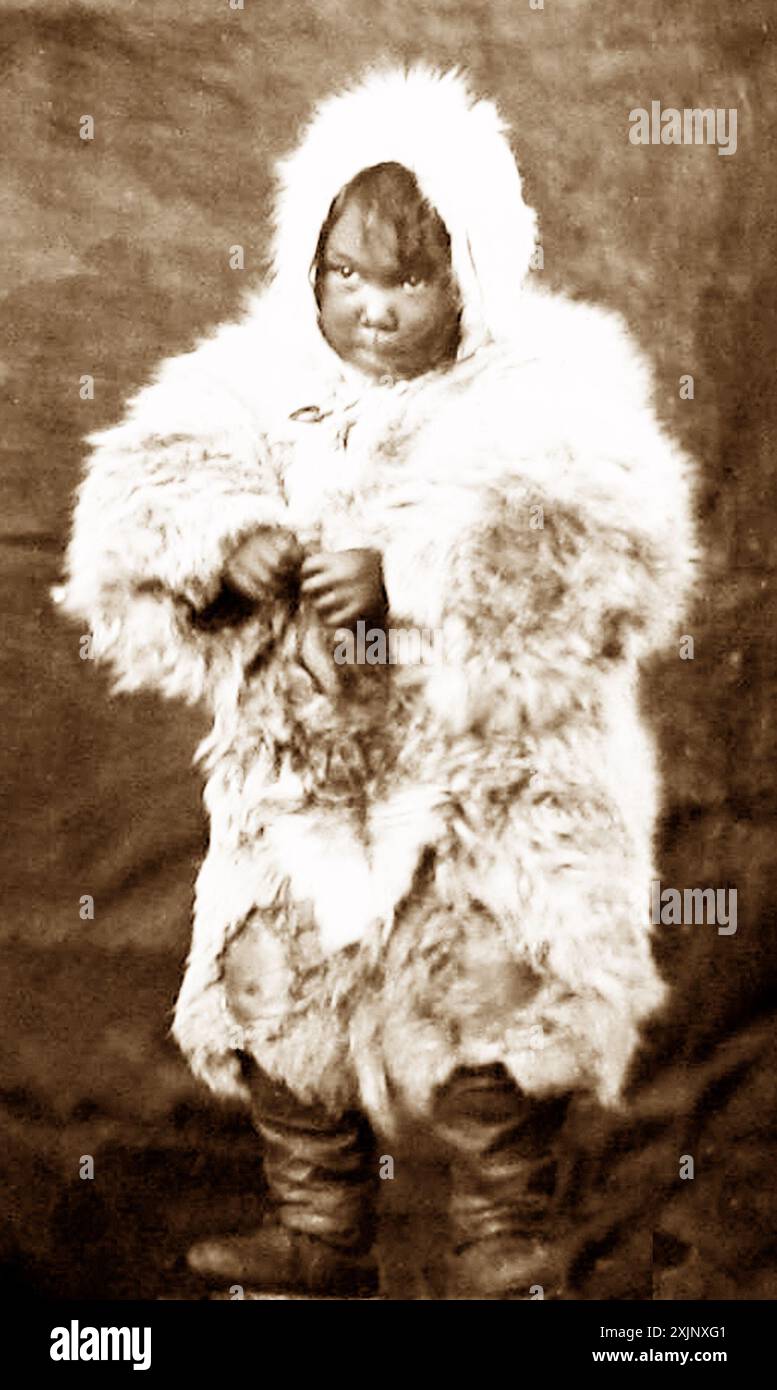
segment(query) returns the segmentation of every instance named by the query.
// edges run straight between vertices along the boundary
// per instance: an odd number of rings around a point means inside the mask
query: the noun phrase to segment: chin
[[[379,359],[368,351],[361,351],[351,355],[350,360],[353,365],[365,373],[378,379],[386,375],[400,375],[400,369],[396,364]]]

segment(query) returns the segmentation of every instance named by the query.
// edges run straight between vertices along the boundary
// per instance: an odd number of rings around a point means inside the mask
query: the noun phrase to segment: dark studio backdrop
[[[166,1033],[188,941],[192,884],[206,835],[192,754],[204,717],[150,697],[110,697],[106,676],[80,654],[79,633],[61,623],[47,596],[58,575],[86,432],[110,424],[161,356],[183,350],[238,307],[242,292],[262,274],[273,159],[290,145],[312,102],[376,57],[464,64],[511,121],[528,200],[539,209],[546,285],[620,309],[656,366],[657,410],[700,464],[699,511],[708,578],[685,631],[695,639],[693,660],[680,659],[679,642],[645,675],[645,705],[659,732],[666,793],[658,860],[664,885],[737,888],[738,933],[725,937],[711,926],[659,927],[656,949],[675,990],[671,1017],[650,1031],[635,1069],[627,1118],[574,1110],[567,1125],[562,1206],[570,1216],[569,1262],[572,1297],[775,1297],[774,1028],[775,807],[774,756],[774,348],[775,185],[772,171],[775,73],[769,0],[650,0],[633,6],[596,0],[433,0],[245,2],[235,11],[226,0],[4,0],[0,14],[3,311],[3,749],[8,781],[2,850],[2,1142],[0,1252],[9,1290],[122,1297],[187,1291],[176,1261],[193,1235],[255,1220],[261,1205],[260,1158],[244,1116],[215,1104],[192,1080]],[[737,108],[738,150],[728,157],[709,146],[631,146],[627,113],[654,100],[665,106]],[[245,271],[230,270],[229,246],[245,246]],[[695,1157],[695,1179],[679,1180],[681,1154]],[[694,399],[680,399],[680,375],[694,376]],[[79,120],[94,116],[94,140],[79,139]],[[82,1155],[94,1156],[94,1180],[78,1176]],[[94,400],[79,398],[83,375],[94,376]],[[80,918],[82,896],[94,898],[94,920]],[[402,1289],[413,1289],[412,1250]]]

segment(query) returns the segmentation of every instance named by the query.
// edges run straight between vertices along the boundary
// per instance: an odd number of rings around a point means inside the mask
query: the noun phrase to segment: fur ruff
[[[460,74],[381,72],[320,108],[298,151],[279,166],[274,275],[240,321],[161,369],[116,428],[98,434],[80,493],[60,603],[93,628],[96,655],[112,664],[120,690],[148,687],[212,707],[214,729],[201,748],[212,842],[198,879],[192,944],[173,1029],[195,1072],[220,1094],[243,1095],[238,1053],[245,1050],[305,1099],[365,1107],[379,1127],[389,1130],[397,1099],[420,1112],[454,1066],[500,1060],[531,1095],[582,1085],[616,1105],[644,1021],[667,994],[650,955],[648,897],[658,791],[651,735],[638,708],[638,663],[677,637],[695,566],[688,460],[656,423],[648,369],[617,316],[532,289],[524,279],[535,228],[497,111],[472,97]],[[407,382],[377,385],[344,368],[319,335],[308,273],[319,228],[338,189],[359,169],[387,158],[408,164],[448,225],[465,307],[463,341],[454,367]],[[306,548],[380,548],[393,625],[441,632],[445,661],[415,666],[337,667],[332,644],[304,604],[270,599],[238,624],[204,623],[230,551],[258,525],[286,525]]]

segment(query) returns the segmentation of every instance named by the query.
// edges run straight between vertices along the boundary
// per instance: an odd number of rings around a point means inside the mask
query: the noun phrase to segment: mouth
[[[395,334],[381,330],[363,330],[361,335],[364,345],[375,350],[381,350],[394,345]]]

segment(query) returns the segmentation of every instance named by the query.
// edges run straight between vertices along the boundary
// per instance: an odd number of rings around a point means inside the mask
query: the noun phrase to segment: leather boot
[[[319,1107],[303,1106],[288,1088],[270,1079],[256,1067],[249,1076],[254,1124],[264,1143],[264,1166],[272,1208],[259,1230],[249,1235],[209,1239],[196,1244],[187,1254],[188,1263],[198,1274],[222,1284],[235,1282],[258,1290],[339,1296],[369,1296],[377,1291],[377,1265],[370,1255],[375,1233],[376,1164],[373,1159],[371,1132],[365,1119],[354,1111],[335,1118]]]
[[[486,1068],[460,1068],[438,1092],[433,1116],[436,1135],[445,1146],[450,1161],[449,1246],[445,1297],[467,1299],[525,1299],[560,1295],[559,1257],[548,1222],[552,1214],[555,1173],[552,1140],[563,1122],[568,1096],[542,1101],[531,1100],[518,1089],[500,1064]],[[542,1295],[533,1291],[541,1285]]]

